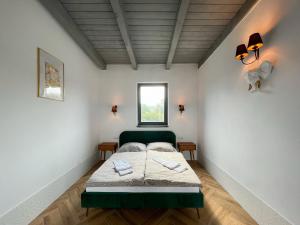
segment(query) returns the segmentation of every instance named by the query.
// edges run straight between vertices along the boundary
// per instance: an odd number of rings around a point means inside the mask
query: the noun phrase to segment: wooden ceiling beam
[[[128,29],[124,13],[119,0],[110,0],[110,2],[116,18],[121,34],[122,37],[125,44],[126,49],[133,69],[137,69],[137,64],[135,55],[133,49],[132,45],[128,31]]]
[[[73,20],[60,2],[59,0],[39,0],[39,1],[50,13],[60,24],[69,34],[73,39],[81,48],[94,63],[101,69],[106,69],[106,64],[101,55],[98,53],[90,42],[73,21]]]
[[[172,40],[170,45],[169,52],[166,64],[166,69],[170,69],[172,63],[174,58],[175,53],[180,36],[183,26],[184,22],[189,6],[190,1],[188,0],[181,0],[180,8],[179,9],[177,14],[177,18],[175,28],[173,34]]]
[[[242,6],[236,14],[231,21],[226,27],[225,29],[217,39],[212,46],[202,58],[198,64],[198,68],[200,68],[203,63],[207,60],[225,39],[237,25],[247,14],[254,6],[259,0],[247,0]]]

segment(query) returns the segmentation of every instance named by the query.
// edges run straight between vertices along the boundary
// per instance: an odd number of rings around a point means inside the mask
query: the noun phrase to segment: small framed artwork
[[[45,51],[39,48],[37,49],[38,59],[38,97],[46,98],[48,99],[62,101],[64,100],[64,63],[55,57],[51,55]]]

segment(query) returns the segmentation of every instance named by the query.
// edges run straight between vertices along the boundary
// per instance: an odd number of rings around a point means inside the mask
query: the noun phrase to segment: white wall
[[[98,122],[101,124],[101,141],[117,140],[121,132],[125,130],[141,130],[146,128],[137,128],[137,82],[167,82],[169,90],[169,128],[159,128],[174,131],[177,136],[177,140],[196,141],[197,137],[196,121],[197,107],[197,68],[195,64],[182,64],[180,65],[173,65],[170,70],[166,70],[164,65],[139,65],[138,70],[133,70],[130,65],[109,65],[108,68],[101,77],[101,108],[100,115],[102,119]],[[185,110],[181,116],[178,110],[178,104],[185,104]],[[118,105],[118,111],[115,117],[111,111],[111,108],[114,104]]]
[[[262,0],[248,15],[234,30],[200,69],[199,74],[199,142],[201,146],[201,158],[204,164],[211,162],[241,185],[292,223],[300,225],[300,216],[299,212],[300,206],[300,119],[300,74],[300,45],[299,41],[300,31],[300,2],[289,0]],[[234,59],[235,47],[241,43],[247,43],[249,35],[255,32],[260,32],[263,36],[265,45],[262,49],[260,62],[264,59],[271,60],[275,65],[273,73],[264,83],[260,92],[252,94],[247,91],[247,85],[242,75],[247,70],[257,66],[246,67]],[[273,222],[263,223],[270,225],[277,224],[274,219]]]
[[[0,185],[0,223],[5,225],[5,221],[1,221],[1,216],[11,212],[18,205],[25,202],[50,184],[91,158],[95,157],[96,148],[99,136],[99,93],[100,71],[40,4],[34,0],[21,1],[17,0],[0,0],[0,7],[0,104]],[[65,101],[61,102],[48,100],[37,97],[37,47],[44,49],[64,62],[65,68]],[[7,224],[27,224],[36,213],[56,198],[64,190],[52,191],[51,194],[55,193],[53,199],[49,199],[41,205],[34,205],[30,208],[26,208],[22,213],[25,219],[16,218]],[[66,189],[71,181],[66,178],[63,185]],[[79,178],[82,174],[75,174],[73,181]],[[43,202],[43,196],[38,199],[39,203]]]

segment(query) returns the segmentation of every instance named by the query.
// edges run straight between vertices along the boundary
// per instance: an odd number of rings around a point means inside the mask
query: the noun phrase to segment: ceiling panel
[[[245,0],[191,0],[187,15],[185,19],[184,24],[180,38],[177,47],[174,58],[174,63],[181,63],[194,62],[201,59],[209,49],[222,33],[226,27],[234,17],[238,11],[245,2]]]
[[[240,9],[241,5],[239,4],[190,4],[189,11],[191,13],[229,13],[235,13]]]
[[[83,3],[64,3],[64,7],[69,11],[67,12],[112,12],[112,9],[110,4],[108,3],[101,4],[95,3],[96,4],[87,3],[84,1],[81,2]]]
[[[125,17],[129,28],[129,32],[138,63],[149,63],[153,62],[162,64],[166,63],[168,52],[176,22],[176,17],[179,4],[179,0],[156,1],[146,0],[139,1],[133,0],[122,0],[122,6],[125,12]]]
[[[169,31],[173,33],[174,27],[173,25],[152,25],[142,26],[138,26],[134,25],[136,26],[128,26],[128,30],[131,31]]]
[[[75,22],[93,45],[97,51],[102,57],[107,64],[114,63],[130,63],[128,55],[114,14],[111,6],[109,0],[61,0],[61,2]]]
[[[177,15],[180,4],[180,0],[120,0],[121,7],[124,12],[124,14],[131,43],[136,59],[137,63],[154,63],[165,64],[167,61],[169,50],[175,28]],[[247,0],[190,0],[190,2],[183,26],[174,56],[173,63],[198,63],[201,59],[209,50],[221,35],[240,9],[243,4],[246,4]],[[114,64],[119,63],[130,64],[130,60],[113,11],[109,0],[59,0],[73,20],[103,58],[105,62]]]

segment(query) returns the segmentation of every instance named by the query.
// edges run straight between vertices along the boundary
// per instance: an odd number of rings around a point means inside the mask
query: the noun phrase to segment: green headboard
[[[126,143],[131,142],[138,142],[142,143],[147,144],[151,142],[166,142],[171,143],[176,149],[176,135],[171,131],[125,131],[120,134],[119,141],[119,146],[121,146]]]

